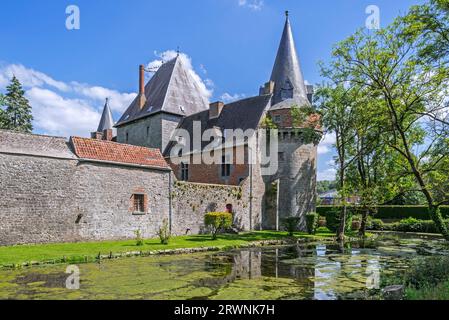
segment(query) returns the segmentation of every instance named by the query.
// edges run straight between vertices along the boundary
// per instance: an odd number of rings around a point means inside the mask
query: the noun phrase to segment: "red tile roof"
[[[105,141],[75,137],[71,137],[71,141],[76,155],[80,158],[84,159],[95,160],[128,164],[155,167],[166,169],[170,168],[159,150],[160,149],[152,149],[130,145],[116,143],[114,142]]]

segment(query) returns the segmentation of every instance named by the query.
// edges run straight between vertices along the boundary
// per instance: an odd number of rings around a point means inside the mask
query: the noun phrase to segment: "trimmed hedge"
[[[402,219],[400,222],[386,224],[382,222],[382,220],[377,219],[373,219],[367,223],[367,230],[384,231],[408,232],[421,233],[431,233],[438,234],[439,232],[434,222],[429,220],[420,220],[413,218]],[[446,220],[445,223],[449,228],[449,220]]]
[[[377,213],[375,216],[376,219],[391,219],[400,220],[410,218],[414,218],[420,220],[431,220],[426,206],[377,206]],[[340,207],[332,206],[319,206],[316,211],[322,216],[326,216],[327,213],[334,210]],[[444,219],[449,219],[449,206],[441,206],[440,209],[442,215]],[[355,215],[355,207],[348,207],[348,211],[350,211]]]

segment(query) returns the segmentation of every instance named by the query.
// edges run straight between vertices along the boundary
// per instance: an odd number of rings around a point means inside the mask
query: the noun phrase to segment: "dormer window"
[[[183,145],[185,145],[186,141],[185,137],[181,136],[178,136],[177,139],[178,144]]]
[[[290,80],[288,78],[285,82],[284,86],[281,89],[281,99],[284,100],[291,99],[293,98],[293,94],[294,88]]]

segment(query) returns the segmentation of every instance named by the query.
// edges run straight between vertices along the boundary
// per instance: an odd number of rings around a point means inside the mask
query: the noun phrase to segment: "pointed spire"
[[[286,20],[284,29],[273,70],[270,81],[275,82],[273,105],[288,99],[293,99],[302,104],[307,102],[307,92],[293,36],[288,11],[285,11]]]
[[[106,98],[106,100],[102,115],[97,132],[103,132],[106,130],[113,130],[114,123],[112,114],[111,110],[109,106],[109,98]]]

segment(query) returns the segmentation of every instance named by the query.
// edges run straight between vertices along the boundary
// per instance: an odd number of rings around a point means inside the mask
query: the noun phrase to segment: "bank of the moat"
[[[444,242],[437,238],[417,237],[401,237],[393,234],[373,240],[349,243],[343,246],[327,241],[320,241],[295,245],[241,249],[224,252],[200,253],[187,255],[136,257],[127,259],[105,260],[100,263],[80,264],[80,290],[66,290],[66,265],[43,266],[11,270],[0,270],[0,299],[201,299],[336,299],[370,299],[370,289],[382,285],[382,277],[389,274],[395,274],[407,269],[416,257],[426,258],[436,254],[449,253],[449,249]]]

